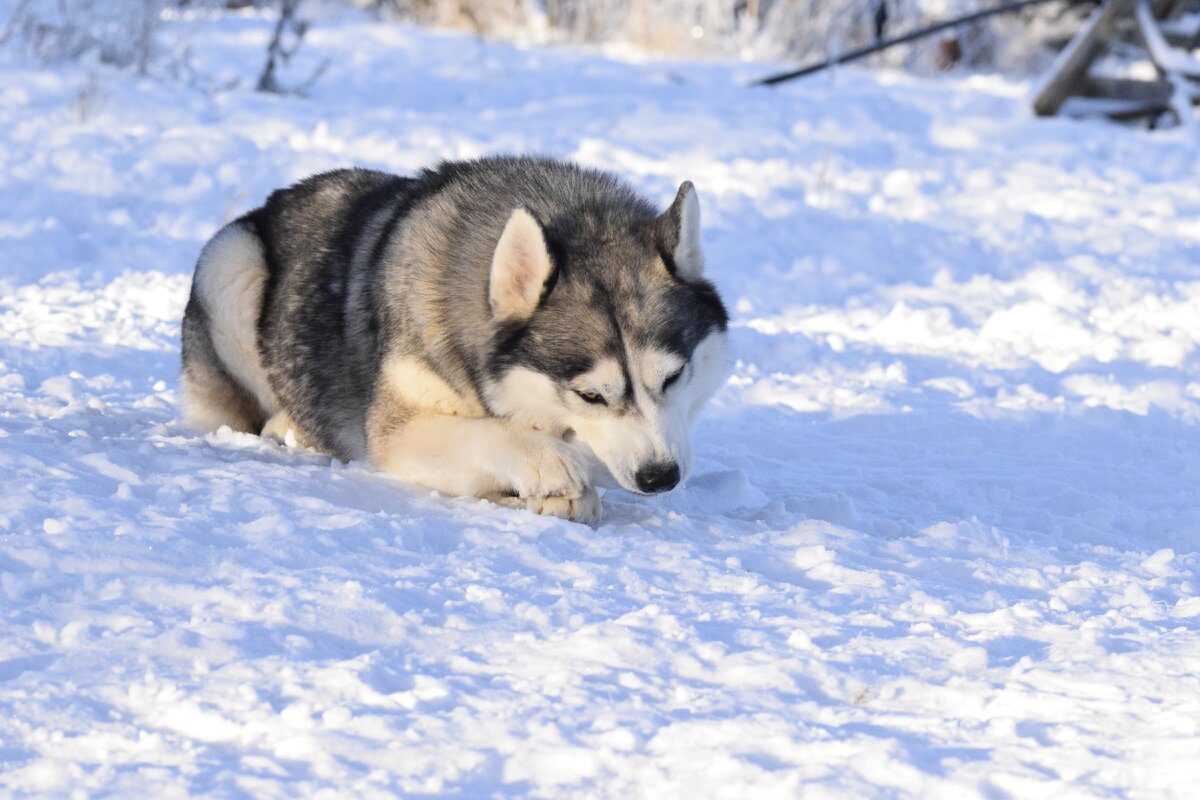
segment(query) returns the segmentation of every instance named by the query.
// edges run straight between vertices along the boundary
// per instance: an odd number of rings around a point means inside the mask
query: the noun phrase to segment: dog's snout
[[[678,464],[674,462],[656,462],[642,467],[636,474],[635,479],[639,490],[645,493],[650,494],[665,492],[673,488],[680,482],[680,470]]]

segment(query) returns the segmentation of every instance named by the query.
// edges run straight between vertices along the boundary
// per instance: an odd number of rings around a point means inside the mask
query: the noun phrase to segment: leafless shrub
[[[298,13],[302,0],[280,0],[279,14],[267,52],[267,58],[256,86],[258,91],[283,94],[297,94],[304,95],[326,70],[330,63],[329,59],[323,60],[307,80],[296,86],[286,87],[278,80],[277,71],[280,65],[289,62],[301,45],[308,28],[308,22],[298,17]]]
[[[38,2],[23,0],[17,4],[0,37],[0,44],[20,44],[34,57],[46,63],[77,60],[85,56],[93,56],[102,63],[119,67],[133,67],[144,74],[154,55],[154,44],[164,0],[42,0]]]
[[[75,93],[72,98],[71,107],[76,119],[81,123],[88,122],[105,101],[105,93],[102,85],[95,71],[89,70],[84,82]]]
[[[995,0],[322,0],[326,6],[348,5],[372,11],[378,17],[402,18],[419,24],[466,29],[477,35],[551,42],[628,43],[647,50],[685,55],[819,60],[951,17],[989,7]],[[299,16],[302,0],[16,0],[13,12],[0,30],[0,44],[18,44],[46,63],[90,57],[102,63],[148,71],[153,63],[156,71],[169,77],[191,73],[189,64],[178,65],[156,53],[156,35],[164,6],[219,9],[278,8],[278,16],[257,85],[261,91],[304,95],[330,64],[326,59],[305,81],[288,81],[280,77],[304,41],[309,24]],[[1077,12],[1096,0],[1061,0],[1015,16],[960,26],[951,35],[883,51],[867,63],[923,70],[943,69],[955,66],[1039,70],[1055,42],[1076,29]]]

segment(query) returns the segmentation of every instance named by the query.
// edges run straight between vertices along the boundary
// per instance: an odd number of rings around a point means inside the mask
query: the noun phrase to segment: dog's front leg
[[[570,445],[557,438],[495,418],[423,414],[395,420],[389,425],[372,431],[369,444],[371,461],[378,467],[406,481],[450,495],[472,496],[591,524],[599,517],[599,498],[590,483],[588,469]]]

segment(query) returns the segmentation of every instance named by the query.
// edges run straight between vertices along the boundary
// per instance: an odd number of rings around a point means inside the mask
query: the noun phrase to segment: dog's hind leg
[[[191,294],[182,325],[182,394],[185,422],[200,430],[213,430],[225,424],[236,430],[258,434],[264,421],[276,411],[278,404],[259,355],[257,331],[267,273],[262,243],[249,222],[241,219],[224,227],[207,243],[198,260]]]
[[[183,324],[183,368],[181,377],[182,399],[185,423],[196,430],[211,431],[225,425],[236,431],[257,434],[262,423],[262,413],[256,400],[225,371],[218,358],[202,319],[202,312],[186,314]]]
[[[286,411],[280,411],[271,416],[262,427],[261,436],[265,438],[269,438],[288,446],[309,446],[307,441]],[[289,442],[289,432],[292,436]]]

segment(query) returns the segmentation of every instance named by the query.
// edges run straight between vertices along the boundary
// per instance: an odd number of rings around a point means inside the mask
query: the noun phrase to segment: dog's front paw
[[[599,522],[601,509],[600,499],[595,489],[590,486],[585,486],[579,497],[571,498],[560,496],[528,497],[504,497],[492,498],[495,503],[511,508],[526,509],[539,514],[558,517],[594,527]]]
[[[563,498],[573,500],[582,497],[586,490],[590,490],[589,469],[579,459],[570,446],[554,438],[541,434],[529,433],[517,452],[513,454],[514,460],[507,468],[508,481],[513,493],[524,499],[549,498]]]
[[[601,507],[599,496],[593,487],[586,486],[579,497],[569,499],[564,497],[555,496],[531,498],[527,501],[527,508],[539,514],[554,516],[594,527],[599,522]]]

